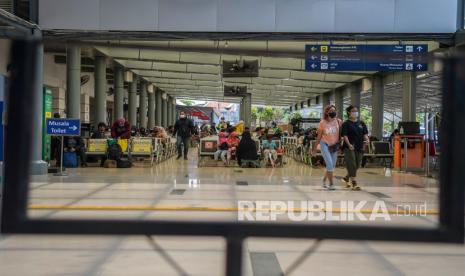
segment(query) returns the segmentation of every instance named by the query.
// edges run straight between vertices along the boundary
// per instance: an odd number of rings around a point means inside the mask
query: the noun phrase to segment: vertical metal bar
[[[463,29],[465,25],[465,17],[464,19],[465,11],[465,0],[458,0],[457,3],[457,30]]]
[[[8,100],[5,135],[5,154],[2,217],[2,232],[6,229],[13,231],[16,229],[18,220],[22,220],[26,218],[26,208],[28,197],[28,186],[30,173],[32,148],[33,126],[32,122],[34,117],[38,111],[31,107],[31,102],[35,101],[38,95],[35,92],[35,73],[38,52],[37,50],[40,45],[39,41],[14,41],[11,48],[11,62],[10,79],[11,81],[7,96]],[[18,135],[18,127],[21,126],[21,135]]]
[[[229,236],[225,238],[227,238],[226,261],[226,271],[225,276],[242,276],[242,269],[243,247],[243,237]]]
[[[446,59],[443,68],[443,94],[441,127],[439,136],[441,147],[440,178],[440,224],[451,232],[455,234],[454,238],[459,241],[463,241],[464,237],[464,200],[465,188],[463,184],[465,177],[465,171],[463,168],[463,158],[465,155],[465,148],[463,144],[463,137],[465,137],[465,128],[460,127],[465,120],[465,114],[462,109],[465,105],[465,95],[463,92],[465,88],[465,58],[461,57],[453,59]]]
[[[60,175],[63,175],[63,163],[64,147],[64,136],[61,136],[61,149],[60,164]]]

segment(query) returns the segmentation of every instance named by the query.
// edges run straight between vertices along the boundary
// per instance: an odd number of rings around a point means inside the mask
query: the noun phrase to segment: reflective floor
[[[112,218],[194,220],[219,220],[236,221],[241,218],[239,202],[252,202],[253,208],[266,212],[265,220],[270,221],[270,213],[277,213],[282,206],[295,217],[284,211],[276,215],[276,222],[313,223],[354,223],[432,227],[436,227],[438,203],[438,184],[436,180],[416,174],[403,174],[377,167],[361,169],[358,180],[363,191],[354,191],[344,188],[340,179],[345,173],[343,168],[336,169],[337,191],[328,191],[322,188],[323,169],[315,169],[289,159],[285,168],[248,169],[211,167],[197,168],[196,156],[193,152],[188,161],[171,159],[151,167],[146,163],[136,163],[132,169],[105,169],[98,167],[68,169],[69,177],[52,176],[34,177],[30,192],[30,216],[36,218]],[[1,275],[223,275],[225,241],[221,238],[179,237],[47,236],[13,235],[0,238],[0,259]],[[331,240],[255,239],[247,239],[245,248],[244,275],[375,275],[465,275],[465,247],[461,245],[337,241]],[[359,213],[369,216],[377,203],[383,202],[389,217],[366,221],[355,215],[348,219],[342,216],[354,213],[342,202],[364,203]],[[317,220],[296,220],[295,216],[304,213],[312,213]],[[313,206],[304,212],[302,202],[323,202],[325,206]],[[280,201],[286,205],[268,205]],[[262,218],[251,212],[253,219]],[[259,207],[260,202],[269,204]],[[327,217],[332,214],[333,221]]]

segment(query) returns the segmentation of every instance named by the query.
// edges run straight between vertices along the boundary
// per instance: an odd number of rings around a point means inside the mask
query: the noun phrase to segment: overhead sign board
[[[316,71],[320,72],[329,71],[419,71],[427,71],[428,44],[422,44],[420,45],[306,45],[305,53],[306,57],[306,63],[305,65],[306,71]]]
[[[47,119],[46,124],[47,130],[47,134],[57,136],[80,136],[80,120],[78,119],[69,119],[53,118],[49,118],[51,119]]]

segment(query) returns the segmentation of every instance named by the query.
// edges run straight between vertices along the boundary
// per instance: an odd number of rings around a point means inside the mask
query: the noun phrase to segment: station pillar
[[[139,127],[142,128],[147,128],[147,83],[141,79],[140,84],[139,103],[139,123],[140,123]]]
[[[167,115],[167,94],[165,93],[163,93],[162,98],[162,125],[166,130],[168,120]]]
[[[167,121],[166,126],[169,127],[167,126],[171,125],[172,115],[172,97],[168,95],[167,98]]]
[[[153,128],[155,125],[155,92],[150,92],[152,93],[148,93],[148,129],[153,129]]]
[[[173,117],[172,117],[173,119],[172,124],[173,126],[176,122],[177,118],[176,101],[176,98],[173,97],[173,103],[172,101],[173,106],[172,113],[173,113]]]
[[[94,85],[95,90],[94,113],[94,124],[98,125],[98,123],[102,122],[106,123],[107,116],[106,105],[106,101],[107,95],[106,91],[107,87],[106,72],[106,58],[103,56],[95,56],[94,65],[95,66],[94,73],[95,82]]]
[[[162,93],[159,89],[155,89],[154,93],[156,102],[154,103],[156,104],[155,111],[155,125],[157,126],[161,126],[162,124]]]
[[[356,83],[352,83],[348,84],[348,88],[350,96],[350,99],[351,105],[354,105],[360,108],[361,100],[361,83],[357,82]]]
[[[138,76],[136,75],[135,74],[133,80],[130,84],[128,91],[128,120],[131,126],[137,126],[137,96]]]
[[[322,95],[322,118],[323,116],[325,107],[330,104],[330,93],[328,92],[323,94]]]
[[[41,43],[37,48],[37,52],[35,66],[35,70],[36,74],[34,82],[34,91],[36,94],[34,100],[32,104],[32,108],[34,108],[36,116],[35,115],[32,123],[33,127],[32,148],[32,161],[30,171],[31,175],[46,175],[48,171],[48,166],[47,162],[43,161],[42,151],[43,145],[43,131],[44,127],[43,116],[43,101],[44,97],[43,86],[43,67],[44,51],[43,46]]]
[[[344,95],[343,93],[344,91],[340,89],[335,89],[334,91],[334,95],[335,105],[337,110],[338,116],[341,119],[345,118],[344,117],[345,112],[344,107]]]
[[[410,122],[416,121],[416,73],[412,72],[403,72],[402,75],[402,82],[403,80],[402,89],[402,121],[412,121]]]
[[[124,114],[124,87],[123,68],[117,65],[114,69],[114,119],[116,120],[120,118],[123,118]]]
[[[434,122],[435,122],[434,118],[434,114],[432,113],[428,113],[428,135],[429,139],[435,139],[435,126]]]
[[[250,122],[251,124],[251,112],[252,100],[251,95],[252,94],[248,93],[243,97],[242,106],[244,110],[243,114],[244,118],[243,120],[244,122],[244,126],[251,127]]]
[[[71,46],[67,48],[67,58],[66,62],[67,76],[67,97],[66,101],[67,111],[67,118],[71,118],[80,119],[81,115],[80,106],[81,108],[81,93],[80,89],[81,83],[80,77],[81,71],[81,49],[76,46]]]
[[[384,115],[384,90],[383,77],[379,75],[375,75],[372,80],[372,132],[371,130],[372,135],[380,139],[383,137],[383,129],[384,123],[383,125]]]

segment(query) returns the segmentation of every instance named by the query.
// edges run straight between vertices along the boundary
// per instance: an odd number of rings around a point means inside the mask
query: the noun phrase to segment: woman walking
[[[320,150],[326,165],[326,170],[325,175],[323,179],[323,187],[329,190],[335,190],[333,182],[333,175],[334,169],[336,165],[338,152],[340,143],[340,130],[342,122],[341,120],[337,118],[337,111],[335,105],[327,105],[324,110],[323,118],[320,122],[318,129],[318,135],[316,141],[316,145],[320,144]],[[316,155],[316,146],[312,150],[312,155]],[[326,185],[326,180],[330,181],[329,182],[329,186]]]
[[[343,148],[344,150],[344,158],[347,171],[347,176],[342,179],[346,184],[346,187],[356,191],[361,190],[356,181],[356,175],[362,161],[363,156],[364,144],[369,144],[368,131],[364,122],[359,120],[359,111],[357,106],[351,105],[346,110],[349,119],[343,123],[341,132],[344,142]]]

